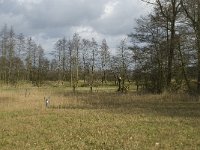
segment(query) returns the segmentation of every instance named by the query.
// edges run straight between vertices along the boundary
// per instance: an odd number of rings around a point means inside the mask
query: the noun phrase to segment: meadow
[[[89,93],[89,88],[79,88],[77,93],[73,95],[71,88],[59,86],[45,86],[38,88],[28,85],[24,85],[19,87],[1,86],[0,91],[0,149],[5,150],[16,149],[14,150],[29,149],[45,150],[54,149],[64,150],[69,149],[92,150],[96,149],[99,150],[103,149],[108,150],[119,150],[123,149],[128,150],[140,149],[142,150],[167,149],[193,150],[200,149],[200,103],[199,98],[182,93],[176,94],[165,93],[160,95],[155,95],[149,94],[139,95],[132,91],[126,94],[119,93],[115,92],[116,87],[100,88],[93,93]],[[45,105],[44,97],[50,97],[50,104],[47,109]]]

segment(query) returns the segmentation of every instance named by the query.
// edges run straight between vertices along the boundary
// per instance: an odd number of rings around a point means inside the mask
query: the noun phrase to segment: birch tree
[[[102,78],[101,80],[102,84],[106,83],[106,79],[107,81],[106,77],[107,76],[106,74],[106,70],[107,70],[109,66],[110,56],[109,48],[105,39],[104,38],[100,46],[100,56],[101,66]]]

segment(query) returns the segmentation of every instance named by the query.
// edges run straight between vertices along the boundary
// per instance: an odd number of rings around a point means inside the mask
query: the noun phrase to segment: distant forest
[[[16,85],[20,81],[31,81],[34,86],[41,86],[46,81],[60,81],[58,82],[68,81],[71,87],[75,88],[81,86],[79,81],[86,86],[92,88],[99,85],[105,85],[112,82],[117,85],[120,78],[122,82],[122,87],[126,85],[135,84],[138,90],[155,93],[161,93],[165,91],[184,91],[198,93],[200,94],[200,0],[157,0],[153,3],[150,1],[146,1],[147,4],[152,6],[152,10],[148,15],[140,17],[136,21],[136,25],[125,40],[123,38],[117,46],[115,55],[111,54],[109,46],[104,38],[100,44],[94,38],[90,39],[83,38],[76,32],[70,39],[62,38],[57,41],[52,52],[52,59],[50,59],[44,54],[44,50],[41,45],[37,45],[35,41],[30,37],[26,37],[22,34],[16,34],[13,28],[6,25],[1,29],[0,36],[0,78],[4,83]]]

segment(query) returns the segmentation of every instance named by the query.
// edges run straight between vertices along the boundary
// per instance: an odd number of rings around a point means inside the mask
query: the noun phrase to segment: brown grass
[[[7,87],[1,89],[0,100],[0,149],[131,149],[200,149],[200,126],[200,105],[198,97],[194,97],[186,94],[175,94],[149,95],[137,95],[132,93],[126,94],[111,92],[102,92],[90,94],[86,92],[80,92],[75,94],[60,88],[29,88],[28,93],[25,98],[26,88],[11,88]],[[50,96],[50,108],[46,108],[44,98]]]

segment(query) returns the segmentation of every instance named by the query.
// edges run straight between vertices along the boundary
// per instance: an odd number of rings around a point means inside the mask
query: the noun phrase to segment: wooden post
[[[118,91],[121,91],[121,80],[122,80],[120,76],[118,76]]]
[[[50,104],[50,97],[46,98],[44,96],[45,101],[45,105],[47,109],[48,108]]]

